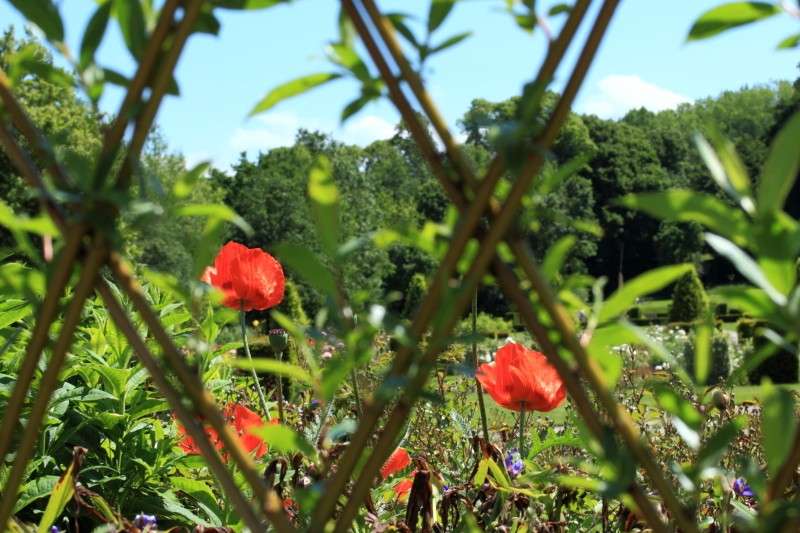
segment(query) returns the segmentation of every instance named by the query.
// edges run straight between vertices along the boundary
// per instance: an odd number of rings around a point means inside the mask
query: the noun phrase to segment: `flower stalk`
[[[245,352],[251,371],[258,397],[260,406],[264,415],[268,421],[271,419],[265,396],[259,382],[258,376],[253,365],[253,361],[249,347],[246,330],[245,304],[244,300],[241,300],[240,305],[240,322],[241,330]],[[280,396],[279,397],[279,414],[281,409]],[[278,381],[280,386],[280,378]]]
[[[472,351],[473,367],[477,370],[478,366],[477,335],[477,286],[473,294],[471,316],[472,314]],[[476,375],[475,381],[480,414],[484,438],[487,443],[489,442],[489,433],[482,386]]]
[[[520,403],[519,432],[519,449],[521,458],[525,458],[524,440],[525,418],[525,401],[521,402]]]

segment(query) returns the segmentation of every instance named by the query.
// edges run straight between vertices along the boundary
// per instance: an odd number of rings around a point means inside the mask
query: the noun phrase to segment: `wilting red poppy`
[[[396,497],[398,500],[407,497],[412,488],[415,476],[416,476],[417,471],[415,468],[410,475],[410,479],[406,479],[396,484],[392,489],[396,493]]]
[[[223,415],[233,427],[238,435],[241,443],[247,452],[255,452],[255,457],[260,457],[266,453],[267,447],[263,440],[252,434],[249,430],[265,425],[259,415],[241,404],[229,403],[223,411]],[[191,436],[187,435],[185,428],[181,424],[176,423],[179,436],[183,437],[178,445],[183,451],[189,454],[200,454],[200,448]],[[206,425],[205,432],[217,450],[222,450],[223,444],[217,431]],[[275,425],[279,422],[277,418],[265,423],[269,425]],[[227,455],[223,455],[223,459],[227,460]]]
[[[382,467],[381,470],[381,474],[384,480],[395,473],[408,467],[411,463],[411,459],[407,451],[403,447],[398,447]]]
[[[206,268],[201,280],[218,288],[224,294],[223,305],[239,310],[244,303],[244,310],[264,310],[279,304],[284,297],[285,279],[280,263],[267,253],[259,249],[252,249],[234,242],[228,242],[217,255],[214,266]]]
[[[494,364],[483,364],[477,370],[477,378],[493,399],[501,406],[513,410],[538,411],[545,412],[550,411],[562,403],[566,396],[563,382],[554,367],[550,365],[545,356],[537,351],[529,350],[519,344],[511,343],[500,348],[496,355]]]

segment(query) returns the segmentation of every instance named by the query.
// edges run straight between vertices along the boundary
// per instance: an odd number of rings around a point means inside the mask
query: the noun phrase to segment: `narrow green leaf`
[[[689,33],[687,41],[701,40],[718,34],[729,29],[757,21],[777,14],[781,12],[780,7],[772,3],[760,2],[733,2],[716,7],[706,12],[696,20]]]
[[[293,0],[214,0],[214,6],[224,9],[239,10],[254,10],[267,8],[284,3],[289,3]]]
[[[326,46],[327,57],[334,63],[344,68],[353,74],[353,76],[362,81],[369,80],[370,76],[368,68],[352,47],[339,43],[333,43]]]
[[[571,4],[561,3],[555,5],[550,8],[548,12],[548,16],[554,16],[563,13],[568,13],[572,10]]]
[[[345,46],[351,48],[355,47],[355,44],[357,33],[355,26],[344,8],[340,8],[338,18],[339,42]]]
[[[762,220],[782,208],[800,170],[800,149],[798,149],[798,139],[800,139],[800,111],[797,111],[784,125],[774,139],[771,145],[769,155],[765,163],[759,180],[757,214]]]
[[[428,55],[432,55],[436,53],[440,52],[457,44],[464,40],[472,35],[472,32],[464,32],[453,36],[447,39],[443,42],[438,45],[434,46],[430,51]]]
[[[312,210],[316,224],[317,232],[323,248],[330,257],[334,257],[339,243],[339,215],[338,211],[339,201],[339,193],[333,178],[333,170],[330,162],[325,155],[320,155],[313,164],[309,174],[309,195],[312,205]]]
[[[712,325],[706,321],[696,328],[694,345],[695,355],[694,376],[696,384],[707,384],[707,379],[711,369],[711,349]]]
[[[420,44],[413,33],[405,22],[408,17],[407,15],[400,13],[390,13],[383,16],[390,21],[396,31],[402,35],[415,49],[420,50]]]
[[[38,526],[37,533],[45,533],[49,532],[52,525],[64,510],[66,506],[72,499],[74,491],[75,475],[75,460],[73,459],[67,469],[61,476],[54,489],[49,499],[46,507]]]
[[[104,36],[111,12],[112,2],[105,2],[99,6],[90,20],[85,30],[80,49],[79,68],[82,70],[88,67],[94,60],[94,55]]]
[[[785,49],[797,47],[800,42],[800,32],[798,34],[788,37],[783,40],[778,44],[777,49]]]
[[[639,210],[665,221],[680,222],[696,222],[716,233],[724,236],[742,246],[746,245],[751,234],[750,223],[742,211],[731,209],[729,205],[710,195],[689,190],[676,189],[662,192],[653,192],[630,194],[618,199],[617,203],[626,207]]]
[[[781,293],[772,285],[756,262],[740,248],[728,240],[713,234],[705,233],[705,241],[720,254],[732,262],[739,272],[755,285],[764,291],[774,303],[780,306],[786,305],[786,296]]]
[[[252,434],[261,438],[266,442],[270,450],[285,454],[293,454],[299,451],[308,458],[316,458],[316,451],[300,433],[290,427],[282,425],[265,425],[260,427],[253,427],[247,430]]]
[[[701,429],[703,418],[695,408],[692,403],[679,394],[672,388],[662,384],[655,384],[654,396],[661,408],[678,418],[694,431],[697,432]],[[697,442],[699,443],[699,436]]]
[[[262,358],[256,358],[251,361],[236,359],[226,361],[230,366],[245,370],[254,370],[257,372],[274,374],[294,379],[309,384],[313,383],[312,377],[302,368],[296,365],[289,363],[272,359]]]
[[[693,267],[688,264],[682,264],[663,267],[651,270],[625,283],[623,287],[617,290],[604,304],[599,315],[599,323],[602,324],[615,318],[634,305],[636,299],[664,288],[689,271]]]
[[[766,379],[761,386],[762,408],[762,442],[769,475],[774,477],[783,464],[792,446],[792,441],[789,437],[795,434],[797,423],[795,415],[795,400],[790,390],[777,387]]]
[[[551,282],[560,271],[568,254],[577,242],[577,238],[573,235],[568,235],[561,238],[549,248],[541,264],[540,271],[546,281]]]
[[[64,26],[57,7],[51,0],[9,0],[12,5],[29,21],[39,27],[50,40],[56,42],[64,42]]]
[[[302,94],[309,90],[332,80],[340,78],[342,74],[334,73],[317,73],[298,78],[286,83],[274,89],[263,98],[250,112],[248,116],[253,116],[269,109],[285,99]]]
[[[172,188],[169,197],[169,202],[173,204],[188,197],[194,189],[196,184],[200,178],[206,171],[209,167],[209,163],[205,162],[199,164],[192,169],[182,175]]]
[[[695,143],[712,177],[722,190],[748,213],[753,215],[754,209],[750,181],[746,168],[736,152],[734,145],[720,133],[714,124],[707,124],[706,129],[710,142],[700,135],[695,135]]]
[[[128,49],[135,59],[139,59],[144,51],[145,43],[147,39],[145,20],[141,3],[138,1],[124,0],[114,0],[114,10],[125,42]]]
[[[738,417],[723,426],[706,442],[698,456],[696,466],[700,469],[717,466],[718,461],[722,458],[727,450],[730,443],[740,432],[744,425],[744,421],[742,417]]]
[[[431,0],[427,26],[429,34],[434,32],[444,21],[447,17],[455,4],[456,0]]]

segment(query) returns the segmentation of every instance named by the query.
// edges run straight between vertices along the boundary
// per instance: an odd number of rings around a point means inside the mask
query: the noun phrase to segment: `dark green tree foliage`
[[[726,332],[715,329],[712,335],[710,348],[711,364],[708,375],[704,383],[698,383],[701,385],[713,385],[725,380],[729,377],[731,368],[730,361],[729,346]],[[695,349],[694,336],[684,347],[684,359],[688,373],[693,377],[695,369]]]
[[[18,81],[13,90],[28,115],[49,139],[57,138],[68,168],[77,176],[90,175],[85,169],[90,168],[92,159],[100,144],[100,119],[71,89],[51,82],[34,75],[28,75]],[[9,159],[4,149],[0,148],[0,200],[9,205],[15,213],[33,215],[38,213],[39,207],[32,192]],[[31,48],[36,60],[52,66],[52,57],[44,47],[27,35],[21,39],[16,38],[12,27],[0,35],[0,68],[8,74],[14,54],[27,47]],[[13,239],[8,231],[0,226],[0,249],[12,246]],[[64,76],[68,74],[64,71],[60,71]],[[26,148],[24,140],[20,139]]]
[[[411,279],[405,294],[403,316],[406,318],[412,318],[428,290],[428,285],[427,278],[422,274],[418,273],[413,275]]]
[[[302,301],[296,283],[290,279],[286,279],[284,297],[283,301],[277,306],[276,310],[288,316],[296,325],[307,326],[310,322],[303,308]]]
[[[702,319],[707,314],[709,307],[708,299],[701,281],[698,276],[696,271],[693,267],[689,272],[680,278],[675,285],[672,296],[672,304],[669,314],[669,322],[678,323],[688,324]]]

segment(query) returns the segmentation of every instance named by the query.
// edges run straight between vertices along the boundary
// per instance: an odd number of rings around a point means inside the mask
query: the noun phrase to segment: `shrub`
[[[728,338],[727,334],[719,330],[715,329],[712,335],[711,342],[711,367],[705,382],[699,384],[704,385],[715,384],[725,380],[730,376],[731,368]],[[688,373],[693,376],[695,369],[694,365],[696,352],[695,347],[695,338],[693,334],[685,345],[683,354],[686,367]]]
[[[756,328],[763,326],[763,322],[750,318],[740,318],[736,323],[736,330],[739,342],[741,342],[746,339],[754,339],[756,335]]]
[[[288,278],[285,283],[285,291],[284,298],[277,310],[290,317],[295,324],[305,326],[310,324],[308,317],[303,308],[299,292],[296,284]]]
[[[672,297],[672,305],[669,312],[669,321],[675,323],[690,323],[702,319],[709,309],[709,303],[702,284],[696,271],[693,267],[690,271],[678,280],[675,286]]]
[[[415,313],[428,289],[428,283],[426,278],[422,273],[417,273],[412,276],[405,294],[405,303],[403,312],[403,316],[410,319]]]

